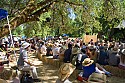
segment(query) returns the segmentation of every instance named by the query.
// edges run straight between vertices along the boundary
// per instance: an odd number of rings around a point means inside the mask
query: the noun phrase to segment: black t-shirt
[[[73,50],[69,48],[65,50],[64,55],[64,60],[63,60],[65,63],[70,62],[70,58],[72,51]]]

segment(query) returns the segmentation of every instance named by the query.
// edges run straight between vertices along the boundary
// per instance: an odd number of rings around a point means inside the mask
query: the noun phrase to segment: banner
[[[7,17],[8,16],[8,12],[5,10],[0,8],[0,20],[1,20]]]

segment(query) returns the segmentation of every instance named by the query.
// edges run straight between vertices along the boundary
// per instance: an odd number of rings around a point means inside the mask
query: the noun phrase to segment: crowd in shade
[[[82,41],[85,39],[73,38],[75,39],[68,39],[59,38],[55,40],[56,39],[50,39],[46,40],[36,37],[33,38],[21,39],[14,40],[14,42],[13,42],[15,47],[20,48],[20,55],[18,60],[18,64],[20,68],[24,68],[26,64],[24,63],[26,63],[30,66],[26,67],[32,70],[31,71],[33,70],[32,74],[35,79],[35,81],[39,81],[37,78],[37,72],[35,68],[36,67],[31,67],[32,64],[27,61],[28,50],[29,51],[33,51],[38,52],[36,53],[46,56],[50,56],[54,58],[52,59],[59,59],[59,60],[64,62],[63,66],[62,64],[59,70],[59,77],[56,82],[57,83],[72,83],[68,78],[72,73],[75,69],[81,70],[81,71],[76,79],[83,82],[87,82],[90,76],[93,73],[105,74],[107,76],[111,76],[112,74],[103,68],[106,65],[114,66],[124,70],[125,68],[125,44],[121,42],[113,41],[111,42],[103,40],[99,40],[99,38],[95,43],[92,38],[91,40],[90,38],[90,42],[86,42]],[[11,42],[9,42],[9,39],[7,39],[3,38],[5,39],[1,39],[0,47],[2,53],[2,50],[7,51],[10,46],[11,48]],[[11,61],[10,54],[9,52],[3,55],[7,56],[8,60]]]

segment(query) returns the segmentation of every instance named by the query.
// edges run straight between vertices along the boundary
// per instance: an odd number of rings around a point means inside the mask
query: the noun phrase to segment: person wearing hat
[[[120,68],[125,70],[125,50],[124,48],[121,52],[120,56],[120,60],[119,67]]]
[[[71,74],[72,74],[76,67],[70,63],[65,63],[61,65],[59,69],[58,80],[57,78],[56,83],[73,83],[68,79]]]
[[[84,72],[82,76],[83,78],[83,80],[87,81],[89,77],[92,73],[96,71],[95,67],[97,66],[94,64],[93,65],[94,61],[89,58],[85,58],[87,59],[84,59],[83,63],[82,61],[83,69]],[[78,78],[78,80],[79,80],[79,79]]]
[[[27,71],[30,70],[32,74],[32,76],[34,80],[34,81],[38,82],[42,80],[38,79],[36,68],[37,67],[33,67],[35,66],[28,60],[28,51],[30,48],[30,44],[26,42],[22,44],[22,48],[23,48],[21,52],[20,51],[20,55],[17,63],[18,68],[23,71]]]
[[[100,73],[106,74],[107,75],[111,74],[111,73],[107,71],[98,64],[93,62],[95,61],[90,59],[91,58],[87,58],[83,60],[85,61],[82,62],[83,67],[83,71],[82,80],[81,79],[77,78],[78,80],[83,81],[83,80],[86,81],[87,81],[90,75],[95,72]]]

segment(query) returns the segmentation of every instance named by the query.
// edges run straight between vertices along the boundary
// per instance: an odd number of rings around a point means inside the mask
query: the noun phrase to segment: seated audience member
[[[82,49],[86,49],[86,44],[84,42],[81,48]]]
[[[64,58],[64,53],[66,49],[65,47],[61,45],[59,52],[59,58],[62,62]]]
[[[118,66],[118,65],[120,61],[118,52],[118,48],[116,47],[115,47],[111,49],[111,52],[110,50],[108,57],[109,55],[109,57],[108,61],[109,65],[114,66]]]
[[[73,57],[77,56],[77,52],[79,49],[79,47],[76,43],[74,47],[72,47],[72,52],[70,60],[71,59],[72,62]]]
[[[20,54],[17,64],[19,69],[23,71],[31,71],[33,79],[35,80],[33,81],[39,82],[42,80],[38,79],[37,71],[36,70],[36,66],[35,68],[34,64],[31,63],[28,59],[28,52],[30,48],[30,44],[26,42],[22,44],[23,49],[22,50],[20,53]]]
[[[80,69],[82,69],[82,63],[86,57],[87,59],[88,57],[86,54],[86,53],[85,49],[81,49],[81,52],[77,55],[76,64],[76,69],[82,70]]]
[[[111,73],[107,71],[98,64],[93,62],[95,61],[90,59],[91,58],[88,58],[84,59],[84,60],[82,64],[83,64],[83,72],[82,79],[77,78],[78,80],[83,81],[87,81],[90,75],[95,72],[100,73],[102,73],[108,75],[108,76],[112,74]]]
[[[46,51],[46,56],[53,56],[52,49],[52,44],[49,44],[49,45],[46,50],[47,52]]]
[[[54,59],[58,59],[59,57],[59,49],[60,51],[58,44],[54,44],[52,48],[53,57]]]
[[[40,49],[41,54],[46,55],[46,51],[47,53],[46,48],[47,50],[45,43],[46,42],[41,42]]]
[[[6,80],[10,80],[12,76],[12,71],[9,67],[9,69],[7,69],[3,66],[5,65],[3,64],[7,62],[0,62],[0,78]],[[1,82],[0,81],[0,83],[1,83]]]
[[[64,63],[64,64],[60,66],[59,72],[59,76],[57,77],[59,77],[56,81],[56,83],[73,83],[68,79],[71,74],[72,74],[75,69],[75,66],[70,63]]]
[[[105,52],[104,46],[101,46],[99,47],[100,51],[98,54],[98,58],[97,62],[101,65],[108,65],[108,60],[107,62],[108,58],[108,54],[109,53]]]
[[[124,48],[121,52],[120,56],[120,60],[119,67],[120,68],[125,70],[125,50]]]
[[[68,49],[66,49],[64,53],[64,57],[63,61],[66,63],[70,63],[71,61],[69,60],[71,60],[72,48],[72,44],[69,43],[68,45]]]
[[[97,61],[97,56],[98,52],[96,50],[96,46],[89,46],[88,49],[89,47],[88,51],[89,49],[89,58],[95,61],[94,62],[95,64]]]
[[[10,52],[12,51],[8,51],[8,49],[7,42],[6,44],[3,40],[0,46],[0,50],[1,54],[0,55],[1,55],[5,58],[3,59],[8,59],[11,63],[12,61],[12,57],[11,59]]]

